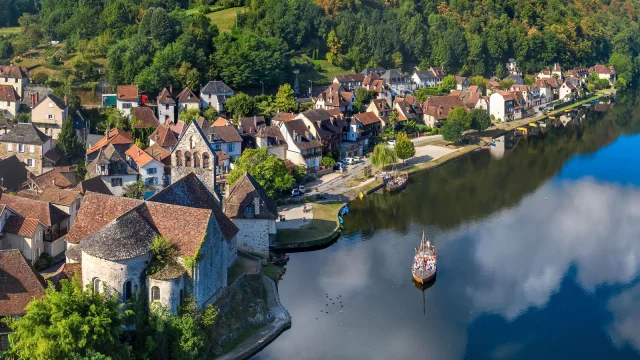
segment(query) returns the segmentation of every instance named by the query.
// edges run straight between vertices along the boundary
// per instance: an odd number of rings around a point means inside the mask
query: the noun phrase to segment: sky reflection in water
[[[293,327],[258,355],[259,359],[440,359],[478,358],[483,359],[534,358],[640,358],[640,175],[637,149],[640,144],[640,136],[625,136],[595,153],[571,158],[557,175],[508,208],[450,226],[424,225],[422,219],[382,229],[371,223],[380,209],[354,207],[354,222],[336,244],[321,251],[292,254],[284,279],[279,284],[282,301],[293,317]],[[436,285],[422,293],[412,285],[410,273],[413,251],[424,229],[435,241],[439,251],[439,269]],[[406,196],[420,197],[419,178]],[[426,198],[415,210],[433,205]]]

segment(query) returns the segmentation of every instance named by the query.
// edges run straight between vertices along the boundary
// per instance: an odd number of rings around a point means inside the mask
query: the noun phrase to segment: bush
[[[47,73],[41,72],[39,73],[38,73],[33,76],[33,80],[35,84],[39,84],[44,85],[49,79],[49,77]]]
[[[37,271],[39,271],[43,270],[47,268],[51,265],[52,258],[50,254],[49,254],[45,252],[41,254],[39,258],[36,262],[34,266]]]
[[[323,157],[321,161],[322,165],[326,167],[333,167],[336,163],[336,162],[333,158],[329,157]]]

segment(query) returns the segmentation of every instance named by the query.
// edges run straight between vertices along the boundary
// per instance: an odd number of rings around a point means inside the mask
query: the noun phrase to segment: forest
[[[396,67],[410,71],[415,67],[442,66],[449,72],[467,76],[504,74],[504,64],[508,58],[514,57],[524,73],[531,73],[559,62],[565,69],[602,63],[614,65],[623,86],[635,84],[640,68],[640,29],[637,22],[640,5],[639,0],[482,0],[452,0],[440,2],[431,0],[223,0],[219,1],[155,0],[43,0],[35,6],[33,1],[9,0],[9,6],[0,10],[0,26],[20,26],[20,32],[0,38],[0,58],[9,59],[52,41],[61,41],[74,66],[74,71],[63,75],[74,76],[75,81],[94,81],[103,75],[91,68],[95,58],[106,58],[106,78],[112,84],[137,83],[144,92],[156,93],[164,86],[189,86],[196,90],[209,79],[218,78],[238,89],[258,88],[263,84],[271,88],[290,80],[291,69],[319,70],[313,60],[322,59],[339,68],[358,71],[368,67]],[[224,31],[208,16],[210,12],[235,7],[240,9],[230,29]]]

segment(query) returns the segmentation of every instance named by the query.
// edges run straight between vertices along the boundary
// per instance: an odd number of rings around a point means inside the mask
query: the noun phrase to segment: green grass
[[[21,28],[19,27],[3,27],[5,28],[0,28],[0,36],[9,35],[19,34],[21,32]]]
[[[313,219],[305,226],[295,229],[282,229],[277,231],[276,242],[280,242],[284,243],[289,242],[312,241],[328,237],[332,234],[338,225],[338,219],[337,221],[338,212],[343,205],[344,204],[319,204],[317,203],[312,205],[313,215]]]
[[[262,267],[262,274],[270,278],[275,281],[277,281],[277,276],[280,271],[279,267],[275,265],[271,264]]]
[[[236,12],[241,12],[245,9],[242,7],[234,7],[226,9],[209,13],[207,15],[211,20],[218,28],[222,32],[230,32],[235,25],[236,19]]]
[[[241,344],[250,337],[257,333],[262,327],[263,326],[257,326],[247,330],[238,336],[235,340],[228,342],[222,346],[223,353],[226,353],[232,350],[236,347]]]
[[[332,64],[327,60],[313,60],[314,64],[319,64],[323,68],[324,72],[322,73],[327,80],[331,82],[335,76],[340,76],[352,73],[354,71],[350,69],[344,69],[340,67],[336,66]]]
[[[194,14],[201,11],[201,10],[205,8],[205,5],[202,5],[186,10],[186,14],[189,15]],[[223,7],[221,6],[216,5],[214,6],[209,6],[209,11],[212,12],[217,11],[223,9]]]

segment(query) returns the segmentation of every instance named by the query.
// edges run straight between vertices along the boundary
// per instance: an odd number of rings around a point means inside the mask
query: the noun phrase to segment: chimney
[[[254,196],[254,215],[259,215],[260,213],[260,199],[257,195],[255,198]]]
[[[172,96],[173,94],[172,85],[170,85],[169,91],[169,95]]]
[[[256,131],[258,127],[257,122],[257,116],[254,115],[254,126],[256,129]]]
[[[39,94],[37,91],[35,94],[35,103],[38,103],[39,101]]]
[[[33,94],[31,94],[31,105],[32,107],[35,106],[35,95]]]
[[[295,130],[293,130],[293,140],[296,141],[297,141],[297,134]]]
[[[57,195],[58,201],[60,201],[60,192],[58,192]]]
[[[68,106],[68,99],[66,95],[64,97],[64,105],[67,106]]]
[[[55,179],[54,177],[53,182],[53,186],[55,187],[56,186]]]

